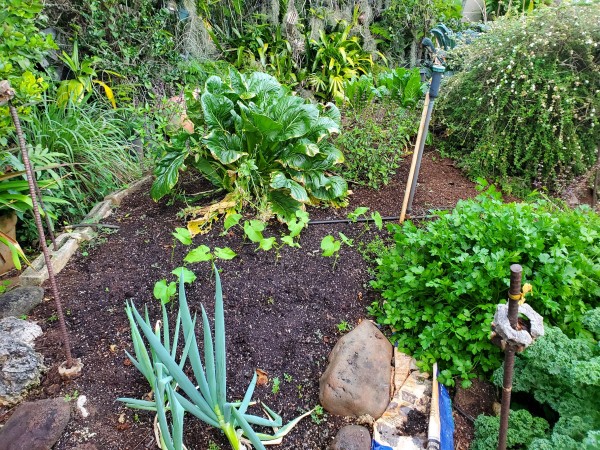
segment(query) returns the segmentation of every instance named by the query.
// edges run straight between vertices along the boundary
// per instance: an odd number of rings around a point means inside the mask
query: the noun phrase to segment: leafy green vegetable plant
[[[427,370],[437,360],[441,367],[440,381],[451,384],[455,375],[467,380],[479,373],[489,374],[501,364],[502,353],[489,340],[490,327],[497,303],[504,302],[507,294],[510,264],[517,263],[523,265],[523,279],[533,285],[533,294],[527,302],[550,323],[558,326],[570,336],[585,333],[581,320],[585,311],[597,306],[600,288],[600,217],[589,209],[563,210],[546,200],[504,204],[498,192],[490,189],[473,200],[460,201],[452,213],[440,213],[441,218],[418,229],[410,220],[402,225],[390,224],[389,229],[394,235],[395,247],[382,255],[373,286],[382,293],[383,302],[375,302],[370,310],[379,323],[392,327],[399,349],[410,352]]]
[[[196,317],[192,317],[187,301],[183,282],[179,282],[179,308],[172,335],[165,305],[162,303],[162,321],[153,329],[147,310],[143,317],[129,301],[126,310],[131,328],[135,356],[126,353],[134,365],[144,376],[150,385],[154,395],[153,401],[128,398],[120,398],[127,406],[156,412],[160,431],[160,447],[167,450],[183,450],[184,415],[188,413],[210,425],[223,431],[233,450],[241,450],[242,441],[246,439],[258,450],[265,450],[263,442],[281,438],[305,416],[313,411],[308,412],[285,425],[277,414],[261,403],[269,418],[252,415],[247,412],[257,380],[256,372],[241,402],[231,402],[226,399],[227,384],[224,311],[221,284],[218,270],[214,268],[216,286],[215,295],[215,322],[213,335],[207,313],[202,306],[202,319],[204,356],[202,360],[195,333]],[[275,435],[254,432],[252,425],[274,428]],[[195,380],[191,381],[184,369],[189,362]],[[183,351],[178,355],[178,345],[182,338]]]
[[[535,438],[545,438],[549,425],[547,421],[538,417],[534,417],[526,410],[511,411],[509,417],[509,422],[507,438],[507,449],[515,449],[530,448],[529,445]],[[473,450],[494,450],[498,448],[499,422],[499,417],[493,416],[479,415],[475,422],[475,437],[470,449]]]
[[[381,96],[388,96],[395,101],[401,106],[405,108],[414,108],[417,104],[424,96],[428,88],[427,83],[422,83],[420,73],[418,68],[408,69],[400,67],[388,72],[380,73],[377,77],[377,85]]]
[[[558,449],[572,450],[598,448],[591,445],[600,432],[600,407],[598,403],[600,396],[600,347],[598,343],[600,339],[600,308],[596,308],[586,313],[582,321],[586,329],[585,337],[571,339],[557,327],[545,326],[545,334],[516,358],[513,385],[513,392],[528,392],[540,403],[549,407],[560,415],[548,436],[540,436],[532,442],[528,448],[535,450]],[[502,369],[498,369],[494,374],[493,381],[498,385],[502,385]]]
[[[305,204],[323,202],[342,203],[347,193],[347,184],[341,177],[327,175],[335,166],[343,161],[343,155],[328,139],[332,134],[339,133],[340,115],[335,105],[313,105],[293,95],[272,76],[258,72],[245,76],[232,68],[227,82],[215,77],[208,78],[201,100],[202,110],[208,134],[197,144],[192,134],[190,145],[194,146],[190,153],[175,154],[172,162],[158,162],[159,167],[169,166],[168,170],[159,171],[151,192],[154,199],[159,199],[173,187],[177,172],[186,160],[216,186],[232,193],[231,197],[236,199],[238,211],[245,202],[251,204],[263,219],[275,215],[285,221],[293,219],[297,210],[303,209]]]

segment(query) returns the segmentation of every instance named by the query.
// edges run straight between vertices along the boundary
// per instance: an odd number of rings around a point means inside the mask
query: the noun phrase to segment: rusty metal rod
[[[8,102],[9,110],[14,124],[26,171],[30,194],[32,199],[33,212],[36,225],[39,234],[42,251],[49,276],[52,294],[55,301],[56,310],[59,321],[59,325],[62,336],[66,357],[66,367],[70,369],[73,365],[69,336],[67,330],[57,285],[54,274],[43,228],[36,198],[36,191],[34,183],[34,175],[31,166],[19,118],[16,110],[9,98]]]
[[[37,199],[39,203],[40,209],[44,212],[44,216],[46,223],[50,239],[53,245],[53,250],[58,252],[58,246],[55,237],[51,220],[46,209],[42,198],[42,194],[36,179],[34,177],[33,181],[37,196]]]
[[[501,405],[500,427],[499,431],[498,450],[506,450],[507,442],[508,422],[509,418],[514,369],[514,363],[516,350],[513,346],[507,343],[505,350],[503,385]],[[518,320],[519,298],[521,293],[522,273],[522,268],[519,264],[514,264],[509,267],[511,272],[508,305],[508,317],[510,325],[513,329],[517,329]]]

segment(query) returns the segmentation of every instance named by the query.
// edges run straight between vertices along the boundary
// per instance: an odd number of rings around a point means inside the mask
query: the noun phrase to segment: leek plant
[[[264,442],[278,443],[303,417],[310,415],[311,410],[282,427],[282,418],[265,405],[260,404],[269,418],[258,417],[247,413],[257,380],[255,373],[242,401],[229,403],[226,398],[226,357],[223,300],[219,272],[214,268],[216,282],[214,338],[211,332],[208,316],[202,305],[202,320],[204,343],[204,364],[201,359],[195,332],[196,316],[192,318],[187,302],[182,275],[179,286],[179,307],[172,339],[170,333],[166,307],[162,303],[162,324],[159,320],[153,330],[146,308],[144,317],[139,313],[133,304],[128,302],[126,310],[130,323],[135,357],[127,353],[134,366],[142,373],[149,383],[154,393],[152,401],[127,398],[119,398],[129,407],[156,412],[158,425],[160,431],[159,444],[165,450],[183,450],[183,420],[186,412],[213,426],[222,430],[234,450],[244,450],[249,443],[256,449],[265,449]],[[274,428],[274,435],[254,432],[252,425]],[[189,360],[195,379],[195,383],[190,380],[183,369]],[[180,334],[183,338],[183,346],[177,359]]]

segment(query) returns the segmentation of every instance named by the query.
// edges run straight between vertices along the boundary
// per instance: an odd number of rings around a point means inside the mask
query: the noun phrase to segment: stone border
[[[58,250],[54,251],[52,245],[49,246],[52,267],[55,273],[59,273],[66,265],[71,257],[79,247],[81,242],[92,240],[97,234],[93,226],[81,228],[74,229],[78,231],[65,232],[56,237]],[[106,196],[103,201],[97,203],[81,222],[97,223],[111,215],[114,208],[119,206],[125,197],[139,190],[143,184],[152,179],[152,175],[147,175],[124,189],[115,192]],[[41,286],[49,277],[46,267],[43,254],[40,254],[19,276],[20,284],[24,286]]]

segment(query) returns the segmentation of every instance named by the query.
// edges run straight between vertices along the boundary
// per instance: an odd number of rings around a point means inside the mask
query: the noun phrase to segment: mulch
[[[378,233],[373,226],[368,230],[364,224],[312,225],[301,233],[299,249],[286,247],[279,252],[255,252],[255,245],[246,243],[241,229],[221,236],[222,226],[217,223],[209,233],[195,238],[194,245],[206,244],[210,247],[230,247],[239,255],[231,261],[218,261],[223,286],[227,340],[228,398],[241,398],[256,368],[268,372],[271,383],[257,388],[255,395],[288,420],[319,404],[318,381],[327,364],[327,356],[341,335],[336,325],[344,320],[354,327],[367,316],[366,307],[378,298],[369,287],[368,264],[358,251],[358,242],[368,242]],[[136,449],[155,448],[151,413],[129,409],[115,399],[122,397],[142,398],[150,389],[143,377],[129,362],[124,351],[132,351],[129,325],[124,310],[125,300],[130,299],[140,308],[147,303],[151,317],[158,319],[159,306],[153,295],[154,282],[163,278],[174,280],[171,271],[180,265],[188,249],[173,240],[171,233],[185,222],[177,216],[183,205],[180,201],[166,200],[156,203],[149,198],[149,187],[129,197],[105,222],[120,226],[116,232],[104,235],[81,249],[57,277],[63,302],[74,355],[85,363],[82,376],[70,382],[59,380],[56,367],[64,358],[52,301],[46,301],[35,310],[31,318],[38,321],[45,333],[37,340],[36,347],[44,356],[48,370],[39,387],[31,393],[31,399],[61,396],[86,397],[87,419],[75,413],[55,449],[70,449],[83,442],[94,443],[98,449]],[[475,196],[476,189],[449,160],[430,150],[424,156],[413,214],[422,214],[433,208],[451,208],[458,200]],[[349,206],[342,209],[313,208],[309,211],[312,220],[344,218],[358,206],[367,206],[385,216],[398,215],[411,158],[406,158],[393,181],[378,191],[354,187]],[[326,415],[324,417],[306,418],[285,438],[281,449],[325,449],[347,419]],[[208,262],[191,265],[198,278],[186,291],[192,310],[199,313],[201,302],[212,317],[214,281]],[[191,416],[186,416],[185,441],[188,448],[206,450],[212,441],[224,450],[228,445],[223,435]],[[354,247],[343,246],[338,261],[320,256],[320,242],[325,235],[339,232],[356,241]],[[190,193],[207,189],[202,180],[187,176],[183,188]],[[277,235],[285,230],[280,224],[269,224],[268,235]],[[279,392],[273,394],[272,381],[276,376],[281,380]]]

